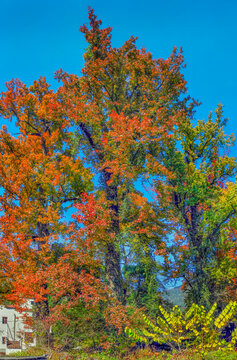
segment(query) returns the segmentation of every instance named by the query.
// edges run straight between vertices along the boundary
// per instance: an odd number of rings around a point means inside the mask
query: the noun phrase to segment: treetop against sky
[[[88,6],[94,7],[96,15],[103,20],[103,27],[111,26],[113,29],[112,46],[120,47],[131,35],[138,36],[138,47],[144,46],[157,58],[161,57],[167,58],[172,51],[173,46],[182,47],[184,51],[184,56],[187,66],[184,72],[190,95],[202,102],[197,113],[198,118],[206,118],[210,110],[214,110],[219,102],[224,105],[224,115],[230,119],[227,128],[227,133],[236,132],[237,127],[236,123],[237,113],[235,105],[235,86],[237,79],[237,73],[235,65],[236,53],[235,45],[237,29],[235,18],[237,3],[233,0],[229,0],[224,4],[219,0],[201,0],[197,3],[184,0],[178,2],[173,0],[167,2],[150,0],[145,3],[141,0],[135,1],[122,0],[118,3],[107,1],[100,2],[93,0],[89,2],[84,0],[52,1],[36,1],[24,0],[20,2],[16,0],[9,1],[3,0],[1,6],[1,20],[0,25],[2,37],[2,51],[0,73],[0,90],[5,91],[5,82],[17,77],[28,85],[41,76],[45,76],[54,89],[58,86],[53,78],[54,72],[61,68],[69,73],[79,74],[83,66],[83,59],[82,55],[86,46],[83,36],[79,33],[78,28],[87,21]],[[0,119],[1,126],[5,121]]]

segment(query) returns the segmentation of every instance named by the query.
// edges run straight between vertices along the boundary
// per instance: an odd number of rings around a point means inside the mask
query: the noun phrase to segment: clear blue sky
[[[132,35],[139,37],[138,46],[144,46],[156,57],[168,57],[172,50],[173,46],[183,47],[185,59],[187,66],[185,73],[190,95],[200,100],[203,104],[197,114],[197,118],[206,118],[210,110],[214,110],[217,104],[221,102],[224,106],[224,113],[226,117],[230,118],[227,131],[237,134],[237,118],[236,95],[237,73],[237,49],[236,45],[237,33],[237,2],[233,0],[201,0],[197,1],[187,0],[148,0],[144,1],[138,0],[43,0],[1,0],[0,9],[1,52],[0,69],[0,91],[5,89],[5,82],[16,77],[29,85],[40,76],[46,76],[48,81],[55,89],[57,84],[53,79],[53,74],[57,69],[62,68],[67,72],[79,74],[83,64],[82,55],[86,46],[82,35],[78,30],[83,23],[88,22],[87,13],[88,6],[93,7],[105,27],[109,26],[113,27],[113,35],[112,42],[115,47],[119,47]]]

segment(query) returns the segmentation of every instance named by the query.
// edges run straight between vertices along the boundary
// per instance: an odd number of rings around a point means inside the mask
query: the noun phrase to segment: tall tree
[[[168,59],[153,59],[151,54],[144,49],[138,50],[135,44],[136,39],[132,37],[119,48],[113,48],[111,44],[111,28],[102,29],[100,22],[91,9],[89,13],[90,26],[82,26],[81,30],[88,44],[88,48],[84,56],[85,62],[81,76],[68,74],[60,70],[56,73],[56,78],[63,83],[56,92],[52,91],[43,77],[28,87],[17,80],[8,83],[6,92],[2,94],[0,102],[0,113],[7,119],[14,117],[21,134],[18,138],[11,137],[4,129],[2,133],[1,144],[1,185],[4,191],[1,201],[4,212],[2,219],[2,242],[11,244],[14,249],[18,249],[18,244],[30,250],[28,260],[35,256],[35,264],[44,266],[52,237],[63,231],[60,221],[66,203],[70,206],[75,202],[80,201],[80,195],[85,190],[92,190],[90,183],[91,173],[98,179],[93,188],[96,201],[104,201],[104,211],[110,215],[104,240],[100,235],[95,223],[88,222],[85,228],[95,227],[98,235],[95,242],[100,249],[101,259],[105,268],[105,278],[112,296],[121,301],[125,301],[126,285],[123,278],[121,261],[125,260],[124,249],[128,244],[133,251],[138,243],[147,242],[146,258],[152,246],[161,247],[162,222],[150,222],[146,213],[154,214],[147,201],[136,204],[140,195],[135,186],[135,181],[141,177],[145,178],[147,174],[159,174],[171,176],[172,172],[164,163],[160,155],[164,147],[168,145],[182,116],[189,116],[192,112],[193,104],[189,105],[189,97],[185,97],[186,83],[181,71],[184,66],[182,53],[175,49]],[[90,240],[91,232],[84,231],[84,241]],[[136,208],[139,220],[135,219],[132,213]],[[38,245],[38,254],[34,249],[33,239]],[[17,250],[19,254],[18,264],[23,253]],[[41,252],[43,258],[36,261]],[[127,211],[128,217],[124,216]]]
[[[89,166],[100,175],[101,190],[105,195],[108,206],[111,211],[111,226],[108,230],[111,235],[111,240],[107,243],[105,251],[105,261],[106,277],[111,293],[120,300],[124,300],[124,287],[121,269],[121,251],[119,243],[121,231],[121,209],[129,192],[135,192],[134,181],[142,173],[146,163],[150,161],[147,150],[152,142],[158,148],[162,142],[173,130],[178,113],[186,109],[187,98],[182,97],[186,90],[184,78],[181,72],[183,65],[183,56],[175,49],[168,60],[160,59],[156,60],[144,49],[138,50],[135,45],[135,38],[131,37],[121,48],[112,48],[111,43],[111,28],[101,29],[101,21],[97,19],[92,10],[89,10],[90,28],[84,25],[81,29],[89,46],[84,56],[85,62],[81,77],[70,75],[61,71],[57,72],[56,77],[64,83],[57,91],[58,101],[61,106],[61,110],[68,121],[75,127],[72,139],[75,151],[83,151]]]

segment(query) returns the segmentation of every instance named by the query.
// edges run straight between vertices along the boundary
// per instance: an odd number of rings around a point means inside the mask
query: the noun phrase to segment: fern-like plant
[[[223,351],[234,350],[237,339],[237,328],[233,331],[230,343],[221,338],[221,331],[235,316],[237,312],[237,302],[233,302],[231,301],[219,315],[215,318],[216,306],[217,308],[216,302],[212,307],[208,313],[203,306],[193,304],[186,312],[182,312],[176,305],[169,314],[162,306],[159,306],[160,314],[157,318],[156,325],[143,314],[144,324],[144,329],[140,330],[132,330],[126,327],[125,331],[129,336],[137,341],[143,342],[147,344],[152,342],[165,343],[171,346],[171,348],[181,352],[185,348],[192,348],[204,357],[208,351],[222,350]]]

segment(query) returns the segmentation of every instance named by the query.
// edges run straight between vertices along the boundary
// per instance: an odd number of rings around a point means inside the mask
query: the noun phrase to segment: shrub
[[[229,351],[234,350],[237,339],[237,328],[233,331],[230,343],[220,337],[221,331],[234,317],[237,311],[237,302],[233,302],[231,301],[221,313],[215,318],[216,306],[217,308],[216,302],[208,313],[203,306],[193,304],[186,312],[182,312],[176,305],[169,314],[162,306],[159,306],[160,314],[157,318],[157,323],[155,324],[147,318],[145,314],[143,314],[144,324],[144,328],[140,330],[133,330],[125,327],[125,331],[129,336],[137,341],[148,344],[154,342],[162,344],[166,343],[174,350],[180,352],[186,348],[191,348],[203,357],[209,352],[214,351]]]

